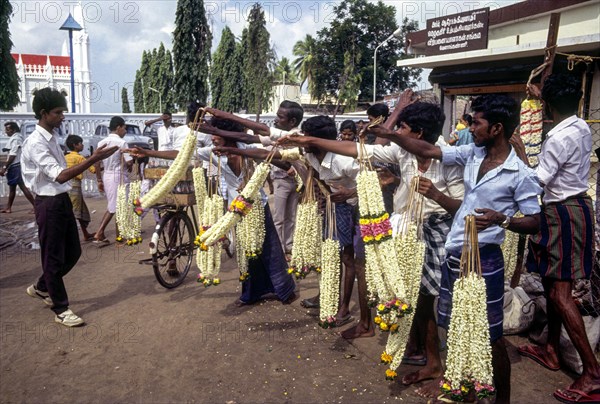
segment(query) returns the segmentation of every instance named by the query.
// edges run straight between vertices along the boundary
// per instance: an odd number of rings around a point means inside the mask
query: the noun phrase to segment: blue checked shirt
[[[445,245],[447,251],[460,253],[464,240],[465,221],[464,216],[475,213],[476,208],[488,208],[512,217],[518,210],[524,215],[532,215],[540,212],[538,197],[542,192],[536,173],[519,160],[513,148],[503,164],[488,172],[477,182],[478,171],[488,151],[483,147],[477,147],[473,144],[455,147],[449,146],[441,146],[443,164],[464,166],[464,199],[456,215]],[[495,224],[479,233],[479,245],[494,244],[500,245],[504,241],[505,230]]]

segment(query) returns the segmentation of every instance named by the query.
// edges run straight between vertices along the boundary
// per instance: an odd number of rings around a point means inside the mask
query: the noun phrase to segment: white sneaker
[[[55,316],[55,322],[59,323],[68,327],[74,327],[79,326],[84,324],[84,320],[78,316],[69,309],[65,310],[67,311]]]
[[[39,291],[35,285],[31,285],[27,288],[26,293],[30,296],[41,300],[47,305],[52,307],[53,303],[47,292]]]

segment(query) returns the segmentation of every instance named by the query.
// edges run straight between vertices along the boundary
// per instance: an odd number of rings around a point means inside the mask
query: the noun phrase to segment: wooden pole
[[[553,65],[556,53],[556,48],[558,36],[558,32],[560,23],[560,13],[552,13],[550,17],[550,21],[549,26],[546,46],[545,57],[544,61],[547,65],[542,74],[540,90],[541,89],[546,78],[551,74],[553,69]]]

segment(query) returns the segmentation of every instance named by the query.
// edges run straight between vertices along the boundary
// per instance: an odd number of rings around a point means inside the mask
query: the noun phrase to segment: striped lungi
[[[537,234],[530,236],[528,247],[527,268],[528,272],[535,272],[544,277],[563,280],[589,279],[593,268],[594,234],[593,207],[591,197],[583,193],[560,202],[552,203],[543,206],[540,223],[540,230]]]
[[[486,290],[486,302],[490,336],[490,342],[493,342],[501,338],[503,334],[504,262],[502,251],[499,245],[489,244],[479,248],[482,274],[485,282]],[[452,311],[452,300],[454,285],[456,281],[460,276],[460,263],[461,253],[447,252],[447,256],[442,268],[442,274],[438,307],[438,325],[448,330]]]
[[[448,214],[433,213],[423,222],[423,236],[426,247],[423,268],[420,290],[421,294],[433,296],[438,296],[439,292],[441,277],[441,267],[445,259],[446,254],[445,245],[446,239],[451,227],[453,219],[452,215]]]

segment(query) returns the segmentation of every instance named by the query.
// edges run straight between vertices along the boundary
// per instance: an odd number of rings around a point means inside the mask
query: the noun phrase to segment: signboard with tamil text
[[[428,56],[468,51],[487,48],[489,21],[489,8],[484,8],[452,15],[445,16],[427,20],[427,45],[424,53]]]

